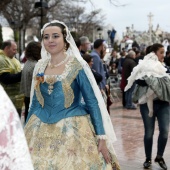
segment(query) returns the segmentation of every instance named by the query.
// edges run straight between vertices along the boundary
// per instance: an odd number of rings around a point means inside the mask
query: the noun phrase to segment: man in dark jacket
[[[135,61],[136,55],[136,53],[135,52],[131,50],[126,57],[123,64],[122,75],[122,80],[121,84],[123,84],[122,88],[120,89],[124,90],[124,89],[127,84],[127,80],[129,76],[130,76],[133,69],[137,64]],[[136,109],[135,105],[132,102],[132,93],[134,89],[135,85],[134,83],[133,86],[128,90],[124,93],[124,100],[125,100],[123,104],[125,108],[130,109]]]

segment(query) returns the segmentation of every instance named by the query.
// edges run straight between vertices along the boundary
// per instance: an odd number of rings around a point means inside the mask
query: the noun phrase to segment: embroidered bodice
[[[103,126],[102,119],[100,111],[97,100],[94,94],[93,90],[87,77],[82,67],[76,58],[72,58],[67,63],[63,74],[59,75],[43,75],[45,69],[49,61],[41,61],[37,63],[38,70],[37,74],[42,75],[42,81],[35,81],[35,90],[27,121],[33,113],[45,123],[49,123],[50,124],[55,123],[65,118],[76,116],[82,116],[87,114],[91,114],[90,115],[95,131],[97,135],[103,135],[105,134]],[[86,105],[81,104],[82,95]]]

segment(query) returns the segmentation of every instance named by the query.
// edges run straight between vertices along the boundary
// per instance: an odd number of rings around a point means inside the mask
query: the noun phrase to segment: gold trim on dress
[[[42,61],[44,60],[39,60],[37,64],[38,70],[36,76],[34,77],[35,81],[34,87],[35,91],[35,92],[37,99],[41,105],[43,108],[44,106],[44,99],[41,93],[40,88],[40,83],[44,83],[44,71],[48,62],[48,60]]]
[[[68,73],[68,74],[65,79],[62,80],[62,84],[65,100],[65,108],[66,108],[70,107],[73,102],[74,98],[74,94],[72,89],[71,86],[71,85],[73,81],[76,77],[78,74],[79,70],[83,69],[82,68],[82,67],[76,58],[73,58],[75,59],[71,62],[70,63],[69,67],[71,68]],[[66,68],[67,70],[67,67]]]

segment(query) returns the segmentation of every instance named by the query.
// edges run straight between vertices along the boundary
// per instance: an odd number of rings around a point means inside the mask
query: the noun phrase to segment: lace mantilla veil
[[[66,53],[67,53],[67,55],[74,57],[76,57],[78,61],[79,61],[83,68],[87,77],[88,77],[90,83],[94,91],[96,98],[97,98],[99,107],[101,112],[103,124],[105,132],[106,135],[97,136],[101,139],[105,139],[108,148],[111,153],[115,154],[113,146],[113,142],[116,141],[116,137],[111,120],[107,110],[103,99],[100,91],[97,85],[93,75],[89,66],[83,59],[81,55],[69,30],[68,29],[68,28],[64,23],[57,20],[54,20],[50,22],[45,24],[43,27],[41,31],[41,35],[42,35],[45,28],[51,23],[59,23],[65,26],[67,34],[66,40],[70,45]],[[51,58],[50,54],[47,52],[42,41],[42,45],[41,54],[42,59],[46,60]],[[32,101],[32,99],[34,91],[34,78],[37,73],[38,68],[36,67],[35,67],[33,75],[33,79],[31,91],[31,99],[30,101]],[[31,106],[31,102],[30,103]]]
[[[32,164],[31,159],[29,152],[29,151],[22,126],[17,112],[9,98],[2,87],[1,85],[0,87],[0,122],[0,170],[32,170],[34,169]]]

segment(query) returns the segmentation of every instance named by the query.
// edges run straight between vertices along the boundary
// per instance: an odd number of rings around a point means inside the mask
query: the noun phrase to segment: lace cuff
[[[106,140],[108,139],[106,135],[97,135],[97,139],[101,139]]]

